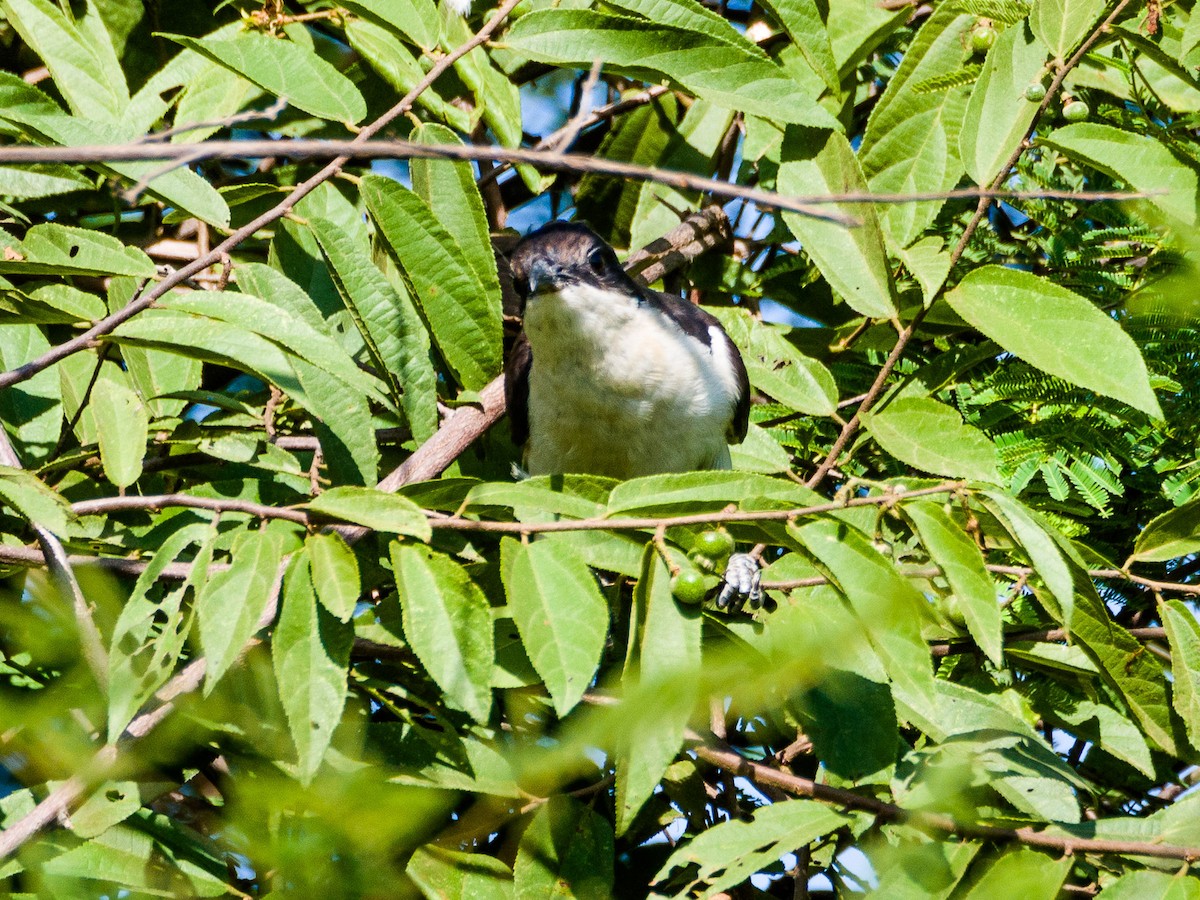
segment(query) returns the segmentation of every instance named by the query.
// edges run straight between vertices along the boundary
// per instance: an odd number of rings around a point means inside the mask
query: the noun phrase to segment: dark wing
[[[726,438],[732,443],[741,443],[747,434],[750,403],[750,386],[747,372],[739,351],[725,331],[719,320],[700,307],[679,297],[645,288],[639,288],[639,293],[645,302],[661,311],[684,332],[712,350],[713,333],[709,330],[715,327],[719,341],[723,342],[733,366],[738,388],[734,411]]]
[[[525,332],[521,331],[517,336],[507,356],[505,367],[505,394],[512,438],[515,445],[521,448],[529,438],[529,418],[528,414],[529,394],[529,375],[532,363],[532,352]]]

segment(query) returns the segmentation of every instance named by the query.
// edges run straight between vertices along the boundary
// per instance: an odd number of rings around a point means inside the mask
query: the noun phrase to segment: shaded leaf
[[[453,559],[430,549],[396,542],[391,545],[391,559],[402,611],[405,637],[426,670],[451,701],[482,722],[487,722],[492,706],[491,683],[494,649],[490,606],[482,591]]]

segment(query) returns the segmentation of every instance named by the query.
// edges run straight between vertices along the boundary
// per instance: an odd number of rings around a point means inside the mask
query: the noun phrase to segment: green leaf
[[[11,245],[0,259],[0,273],[28,275],[36,274],[63,275],[127,275],[145,278],[155,275],[154,263],[140,249],[124,245],[118,238],[85,229],[49,223],[44,223],[30,228],[22,242]]]
[[[124,73],[111,42],[99,39],[93,28],[86,31],[49,0],[4,0],[1,8],[6,19],[20,35],[22,40],[45,62],[55,84],[75,114],[81,117],[118,120],[130,101]],[[89,3],[85,18],[92,19],[97,16],[96,7]]]
[[[895,290],[878,220],[873,207],[861,204],[846,205],[830,204],[821,208],[842,213],[861,223],[851,227],[791,212],[783,212],[784,220],[833,289],[852,309],[866,316],[889,319],[896,315]],[[850,192],[865,193],[867,188],[858,160],[845,136],[837,132],[790,127],[785,134],[777,188],[788,195],[830,195]]]
[[[403,35],[425,50],[432,50],[437,47],[440,28],[437,10],[431,0],[347,0],[345,6],[354,12],[371,16],[390,29]]]
[[[141,707],[169,678],[184,647],[193,616],[182,606],[187,585],[163,590],[161,598],[155,599],[151,593],[166,566],[175,561],[190,544],[203,542],[214,533],[210,526],[197,523],[177,530],[164,540],[139,577],[113,629],[109,652],[108,742],[115,742]]]
[[[1172,873],[1149,870],[1130,871],[1109,883],[1103,889],[1104,900],[1200,900],[1200,880],[1190,873]]]
[[[369,248],[329,220],[317,218],[309,221],[342,299],[362,337],[374,365],[391,387],[394,402],[403,408],[415,438],[423,442],[437,429],[436,376],[429,355],[429,337],[407,292],[402,293],[373,263]]]
[[[840,127],[782,68],[757,53],[702,32],[670,23],[575,9],[536,10],[521,17],[509,32],[505,43],[517,51],[537,61],[587,68],[596,57],[604,60],[606,70],[652,81],[660,80],[653,73],[661,73],[697,96],[725,107],[781,121],[826,128]]]
[[[873,893],[879,897],[886,897],[890,900],[945,900],[959,883],[980,848],[978,844],[964,841],[956,843],[929,840],[923,836],[910,837],[906,828],[900,840],[893,843],[884,838],[874,842],[867,852],[878,875],[878,886]]]
[[[1048,280],[1023,271],[997,266],[985,266],[971,271],[946,298],[955,311],[967,322],[1008,351],[1037,368],[1097,393],[1117,399],[1160,420],[1163,415],[1152,389],[1141,352],[1117,322],[1086,299]]]
[[[1000,479],[995,445],[983,432],[971,425],[965,424],[953,408],[931,398],[907,397],[893,401],[880,412],[865,416],[865,424],[872,435],[886,451],[898,459],[923,471],[946,476],[998,483]]]
[[[1200,496],[1177,508],[1168,511],[1151,520],[1138,534],[1129,562],[1161,562],[1185,556],[1200,550]]]
[[[964,900],[989,900],[996,897],[1020,897],[1024,900],[1054,900],[1074,863],[1072,857],[1065,855],[1057,858],[1027,847],[1018,846],[1001,852],[999,856],[988,863],[980,876],[972,883],[969,891],[963,894]]]
[[[939,5],[921,27],[870,116],[859,151],[860,165],[872,191],[907,193],[947,191],[956,185],[964,169],[958,152],[959,136],[970,88],[966,85],[930,92],[919,92],[917,86],[962,69],[963,47],[975,17],[963,13],[952,4]],[[881,205],[878,214],[881,226],[893,247],[907,247],[937,215],[945,200]]]
[[[1019,23],[1004,29],[989,52],[981,74],[972,91],[959,136],[959,148],[967,174],[980,186],[990,186],[1026,135],[1038,109],[1038,104],[1025,98],[1025,90],[1031,84],[1042,80],[1048,52],[1024,24]]]
[[[322,606],[341,622],[348,622],[353,615],[361,589],[361,581],[357,559],[341,535],[334,533],[311,533],[306,539],[306,547],[310,562],[313,588]]]
[[[411,50],[399,39],[382,26],[368,20],[356,19],[346,23],[345,32],[351,47],[362,56],[379,75],[401,95],[405,95],[421,82],[425,74]],[[441,96],[436,87],[431,86],[419,95],[417,103],[458,131],[469,132],[472,126],[470,115]]]
[[[813,800],[792,799],[756,808],[750,821],[736,820],[723,822],[707,829],[675,850],[655,877],[655,881],[663,881],[675,869],[695,864],[700,867],[694,878],[705,883],[705,897],[741,883],[763,868],[777,861],[781,855],[797,851],[813,841],[853,822],[849,815]]]
[[[294,556],[284,579],[281,612],[271,640],[272,660],[280,698],[297,752],[300,782],[308,784],[319,767],[341,718],[347,692],[346,681],[353,635],[353,629],[339,622],[318,605],[314,592],[307,554],[302,552]]]
[[[1172,655],[1172,700],[1174,708],[1184,723],[1193,747],[1200,747],[1200,672],[1192,662],[1200,658],[1200,626],[1193,611],[1180,600],[1164,601],[1160,599],[1159,604],[1160,619],[1166,629]]]
[[[112,484],[123,489],[134,483],[141,476],[148,435],[149,419],[148,412],[138,395],[118,381],[103,377],[98,379],[92,390],[91,407],[98,430],[99,447],[105,475]]]
[[[750,424],[745,438],[741,443],[730,447],[732,466],[736,471],[766,474],[776,474],[788,472],[791,468],[791,458],[788,453],[771,435],[766,429],[754,424]]]
[[[512,871],[501,861],[484,853],[464,853],[429,844],[417,848],[407,863],[405,873],[417,886],[428,900],[441,900],[452,897],[467,898],[494,898],[498,900],[512,900],[514,887]]]
[[[37,141],[69,146],[122,144],[138,138],[142,131],[124,117],[119,123],[81,118],[63,114],[55,104],[13,75],[0,72],[0,119],[13,121],[28,127]],[[219,191],[197,174],[186,167],[165,170],[160,161],[95,163],[91,167],[103,173],[119,176],[132,185],[147,179],[148,193],[217,227],[226,227],[229,222],[229,209]],[[151,115],[146,127],[162,113],[160,109]]]
[[[38,198],[57,195],[80,190],[90,190],[94,188],[94,181],[66,165],[54,164],[18,167],[8,166],[0,166],[0,194],[20,198]]]
[[[463,258],[470,266],[478,280],[489,294],[498,295],[500,290],[495,252],[492,247],[484,204],[476,184],[471,164],[465,161],[413,159],[410,163],[413,190],[425,203],[448,233],[456,238]],[[417,143],[432,146],[448,144],[461,146],[462,142],[449,128],[435,124],[425,124],[414,130],[411,140]]]
[[[230,567],[213,575],[204,586],[196,601],[199,618],[199,633],[207,664],[205,690],[207,695],[238,658],[247,642],[259,627],[259,621],[269,602],[276,585],[285,545],[285,535],[278,531],[239,532],[230,551],[231,561]]]
[[[818,361],[801,353],[778,329],[766,327],[752,327],[743,357],[752,385],[772,398],[796,411],[811,415],[828,416],[836,412],[838,395],[835,380],[827,368]]]
[[[1073,636],[1097,665],[1108,682],[1120,693],[1147,737],[1170,754],[1191,760],[1198,758],[1188,746],[1182,722],[1172,716],[1172,707],[1161,663],[1140,642],[1115,620],[1084,574],[1079,577],[1072,628]]]
[[[579,900],[607,900],[612,896],[614,876],[614,840],[611,826],[600,814],[571,797],[561,795],[550,798],[537,812],[521,837],[514,866],[515,896],[521,900],[537,898],[575,898]]]
[[[673,129],[662,129],[669,141],[659,157],[651,162],[661,168],[706,175],[712,172],[733,118],[733,111],[699,99],[687,109],[681,122]],[[637,203],[630,225],[629,245],[633,247],[647,246],[664,235],[679,223],[679,211],[698,207],[701,193],[652,182],[644,182],[639,185],[630,185],[637,191]]]
[[[591,682],[600,659],[608,629],[608,607],[589,569],[568,546],[548,541],[535,541],[527,545],[518,545],[507,569],[506,590],[512,615],[532,664],[545,683],[558,715],[562,718],[576,705]]]
[[[657,475],[628,480],[615,486],[609,498],[608,517],[675,515],[720,511],[730,504],[746,498],[762,498],[790,503],[798,507],[826,503],[826,498],[791,481],[756,474],[721,471]]]
[[[264,299],[228,291],[194,291],[180,295],[172,295],[159,302],[162,307],[205,316],[257,333],[279,344],[296,357],[314,365],[336,378],[348,387],[376,400],[384,397],[378,382],[361,371],[341,346],[333,339],[297,317],[282,314],[282,308]]]
[[[634,591],[637,628],[638,662],[636,675],[627,675],[627,696],[622,706],[616,755],[616,832],[624,835],[682,748],[686,726],[697,699],[701,660],[701,616],[698,609],[678,604],[672,594],[670,572],[654,544],[648,544],[643,553],[641,573]],[[653,704],[644,701],[652,696]]]
[[[352,123],[360,121],[366,114],[366,104],[354,84],[313,51],[296,43],[252,32],[245,32],[233,40],[209,38],[198,39],[176,34],[162,35],[216,62],[302,110],[320,118]]]
[[[391,546],[391,560],[402,610],[405,637],[425,669],[452,702],[481,722],[488,721],[492,705],[491,682],[494,654],[491,608],[483,592],[462,567],[449,557],[425,547],[394,542]]]
[[[969,630],[978,645],[995,665],[1001,666],[1003,651],[1002,623],[996,585],[986,570],[982,553],[972,538],[956,525],[940,506],[930,501],[917,501],[903,504],[900,509],[912,523],[931,558],[940,568],[959,602]]]
[[[1058,606],[1056,614],[1065,627],[1070,627],[1075,600],[1074,580],[1066,560],[1047,532],[1047,526],[1019,501],[999,491],[983,491],[984,503],[1007,529],[1013,538],[1025,552],[1037,573],[1049,589]]]
[[[1163,143],[1148,135],[1135,134],[1107,125],[1095,123],[1076,123],[1055,130],[1045,137],[1038,138],[1040,143],[1060,151],[1128,184],[1135,191],[1156,194],[1149,199],[1167,214],[1189,225],[1196,223],[1197,193],[1200,178],[1195,168],[1181,160]]]
[[[437,219],[431,209],[415,193],[382,176],[368,175],[361,184],[363,198],[371,214],[415,289],[440,351],[465,388],[479,391],[501,368],[501,316],[499,291],[489,291],[464,258],[460,244]]]
[[[333,518],[362,525],[375,531],[410,536],[426,542],[432,537],[429,521],[421,509],[405,497],[369,488],[352,486],[337,486],[321,493],[307,504],[308,510]]]
[[[485,47],[476,47],[457,59],[454,64],[455,73],[474,95],[476,109],[481,111],[484,123],[492,130],[501,145],[507,147],[520,147],[523,141],[521,93],[517,84],[496,68]],[[447,51],[455,50],[474,38],[474,33],[464,17],[454,12],[450,6],[441,3],[442,48]],[[529,190],[535,195],[544,192],[554,177],[543,177],[530,165],[517,165],[516,170]]]
[[[56,453],[57,444],[63,425],[64,409],[60,371],[64,366],[55,366],[46,369],[27,380],[0,391],[0,421],[14,444],[14,449],[26,465],[39,463]],[[0,329],[0,364],[6,370],[14,369],[42,355],[50,349],[50,345],[40,328],[34,325],[9,324]]]
[[[920,627],[926,601],[897,569],[876,550],[862,533],[840,522],[818,519],[802,525],[789,525],[788,530],[830,575],[834,583],[858,617],[865,633],[881,659],[893,684],[914,700],[928,699],[932,694],[934,679],[928,647],[921,636]]]
[[[1038,0],[1034,4],[1029,20],[1033,32],[1050,50],[1055,59],[1065,61],[1091,30],[1107,7],[1105,0]]]
[[[812,68],[822,79],[830,91],[837,93],[840,89],[840,78],[837,61],[834,56],[828,31],[822,18],[821,7],[815,0],[766,0],[764,6],[782,26]]]
[[[61,495],[47,487],[36,477],[25,471],[0,465],[0,499],[21,517],[58,535],[63,535],[67,532],[70,509]]]

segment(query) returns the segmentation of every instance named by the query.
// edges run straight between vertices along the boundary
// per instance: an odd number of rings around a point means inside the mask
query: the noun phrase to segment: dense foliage
[[[1200,897],[1200,800],[1188,789],[1200,771],[1200,481],[1196,290],[1200,21],[1190,2],[1075,0],[771,0],[703,5],[695,0],[524,0],[462,14],[430,0],[234,3],[0,0],[0,196],[0,421],[0,885],[14,896],[795,896],[873,890],[883,897]],[[516,480],[496,379],[516,324],[504,251],[520,231],[555,217],[584,218],[653,277],[713,310],[743,351],[755,392],[751,430],[730,471],[663,475],[622,483],[581,475]],[[717,575],[733,545],[761,546],[767,606],[728,613],[711,607]],[[290,139],[357,141],[332,163]]]

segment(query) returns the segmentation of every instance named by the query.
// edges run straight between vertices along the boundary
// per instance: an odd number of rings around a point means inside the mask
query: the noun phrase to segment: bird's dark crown
[[[624,271],[613,249],[589,227],[580,223],[555,221],[548,224],[526,236],[516,247],[510,259],[516,289],[523,299],[533,294],[557,291],[572,284],[586,284],[627,293],[637,290],[636,286]]]

